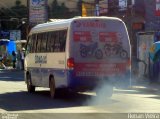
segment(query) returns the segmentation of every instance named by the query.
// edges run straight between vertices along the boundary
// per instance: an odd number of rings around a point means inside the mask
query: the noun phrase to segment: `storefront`
[[[151,82],[160,82],[160,41],[156,41],[158,42],[153,43],[151,47],[150,48],[149,55],[150,59],[149,66],[149,71]]]

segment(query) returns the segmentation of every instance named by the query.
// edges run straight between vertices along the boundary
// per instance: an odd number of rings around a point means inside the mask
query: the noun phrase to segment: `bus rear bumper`
[[[105,84],[110,84],[116,87],[128,87],[130,86],[130,82],[131,78],[130,71],[129,73],[128,71],[123,74],[112,76],[105,76],[101,77],[91,76],[74,76],[73,73],[70,72],[67,79],[68,79],[68,88],[72,90],[81,91],[93,90],[98,87],[102,84],[107,83]]]

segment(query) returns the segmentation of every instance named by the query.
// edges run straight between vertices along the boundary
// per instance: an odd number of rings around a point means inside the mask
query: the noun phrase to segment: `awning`
[[[5,39],[6,40],[1,39],[3,40],[0,40],[0,45],[7,45],[9,42],[10,41]]]
[[[160,41],[153,43],[153,45],[151,45],[149,52],[150,57],[154,62],[156,57],[155,56],[160,50]]]

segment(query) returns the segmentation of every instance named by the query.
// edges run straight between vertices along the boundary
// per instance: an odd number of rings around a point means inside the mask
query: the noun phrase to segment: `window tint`
[[[52,52],[59,52],[60,51],[60,47],[59,36],[59,31],[51,31],[53,32],[49,32],[47,46],[48,46],[47,51]]]
[[[64,52],[65,50],[66,38],[67,34],[67,30],[63,30],[62,32],[61,30],[59,34],[60,38],[59,37],[60,44],[60,52]]]
[[[54,44],[54,52],[60,52],[60,40],[59,31],[57,31],[55,32],[54,41],[55,41]]]
[[[65,50],[66,42],[67,30],[62,30],[58,31],[53,31],[48,33],[48,38],[46,46],[47,44],[47,52],[64,52]]]
[[[41,51],[41,46],[42,34],[37,34],[37,39],[36,48],[36,52],[41,52],[40,49]]]
[[[51,33],[50,46],[50,50],[51,48],[50,52],[54,52],[55,50],[55,43],[56,33],[54,32]]]
[[[30,51],[34,53],[35,52],[63,52],[65,51],[66,41],[67,33],[67,29],[65,30],[53,31],[41,33],[35,34],[32,35],[30,42],[31,46],[29,47],[31,47]]]
[[[52,36],[52,32],[49,32],[48,35],[48,37],[46,45],[46,50],[47,52],[51,52],[51,44]]]
[[[46,52],[46,43],[48,42],[46,42],[48,38],[46,37],[48,37],[47,34],[48,33],[43,33],[41,36],[41,46],[40,51],[42,52]]]
[[[37,37],[36,36],[38,35],[34,34],[32,36],[32,52],[34,53],[36,50],[36,45]]]
[[[32,37],[30,36],[29,35],[28,40],[26,47],[26,53],[31,53],[32,43]]]

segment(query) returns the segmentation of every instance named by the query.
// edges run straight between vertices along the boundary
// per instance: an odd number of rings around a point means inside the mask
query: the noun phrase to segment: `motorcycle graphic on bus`
[[[127,51],[123,49],[122,44],[122,43],[111,44],[107,43],[103,46],[105,47],[99,48],[98,46],[98,42],[94,42],[94,43],[88,45],[82,44],[80,44],[80,53],[81,57],[85,58],[90,57],[95,57],[97,59],[101,59],[105,56],[104,55],[107,57],[118,56],[120,56],[120,58],[127,58],[128,56],[128,55]]]
[[[93,57],[93,56],[98,59],[102,59],[103,58],[103,54],[102,50],[98,48],[98,44],[96,41],[95,43],[87,45],[81,44],[80,45],[80,53],[81,57],[85,58],[86,57]]]
[[[116,43],[112,45],[108,43],[107,42],[104,46],[104,51],[106,56],[120,56],[122,58],[127,58],[128,56],[128,55],[127,51],[123,49],[121,41],[120,43]]]

